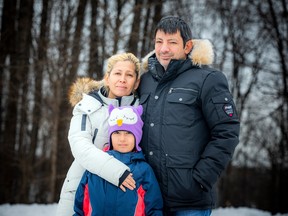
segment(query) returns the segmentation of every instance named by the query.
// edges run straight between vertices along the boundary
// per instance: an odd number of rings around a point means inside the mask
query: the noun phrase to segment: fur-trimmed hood
[[[214,55],[213,46],[209,40],[205,39],[194,39],[192,40],[193,44],[193,48],[192,51],[189,56],[190,57],[193,64],[201,66],[204,65],[210,65],[213,63],[214,59]],[[154,50],[151,52],[142,59],[141,69],[142,73],[148,71],[148,58],[152,56],[155,52]]]
[[[83,94],[87,94],[92,91],[95,90],[99,89],[104,84],[104,80],[98,81],[94,80],[90,78],[85,77],[83,78],[78,78],[70,87],[68,94],[69,101],[72,106],[74,106],[83,98]],[[214,60],[214,56],[213,47],[210,41],[205,39],[194,39],[192,40],[193,44],[193,48],[192,51],[190,55],[191,61],[195,64],[200,66],[203,65],[208,65],[212,64]],[[146,72],[148,69],[148,58],[154,54],[156,52],[152,51],[142,59],[141,68],[141,73]]]
[[[98,81],[85,77],[81,77],[83,78],[78,78],[70,87],[68,93],[68,98],[71,105],[71,106],[75,106],[83,97],[83,94],[87,94],[92,91],[94,90],[98,90],[104,84],[104,80]]]

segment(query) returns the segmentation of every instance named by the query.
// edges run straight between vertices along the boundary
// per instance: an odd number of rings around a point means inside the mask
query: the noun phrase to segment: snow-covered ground
[[[56,212],[56,204],[51,204],[47,205],[41,204],[33,204],[29,205],[21,204],[12,205],[8,204],[4,204],[0,205],[0,216],[54,216]],[[242,208],[218,208],[212,211],[212,215],[210,216],[272,216],[272,214],[268,212],[263,211],[256,209],[252,209],[244,207],[240,207]],[[288,212],[287,214],[277,214],[273,216],[288,216]]]

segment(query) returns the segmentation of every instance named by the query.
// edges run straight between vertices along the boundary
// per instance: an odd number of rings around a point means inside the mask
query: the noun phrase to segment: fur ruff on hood
[[[74,106],[83,98],[83,94],[87,94],[92,91],[94,90],[98,90],[104,84],[104,80],[97,81],[90,78],[85,77],[83,78],[79,78],[71,85],[69,89],[68,94],[69,101],[72,106]],[[210,41],[205,39],[194,39],[192,40],[193,44],[193,48],[190,57],[193,64],[201,66],[204,65],[209,65],[213,63],[214,57],[213,47]],[[142,59],[141,69],[142,73],[147,71],[148,69],[148,58],[153,55],[156,51],[152,51]]]
[[[213,46],[209,40],[205,39],[194,39],[192,40],[193,44],[193,48],[192,51],[189,56],[193,64],[201,66],[204,65],[210,65],[213,63],[214,59],[214,57]],[[148,69],[148,58],[152,56],[155,52],[154,50],[151,52],[142,59],[142,62],[141,67],[142,73],[147,71]]]
[[[94,90],[98,90],[102,85],[103,87],[104,80],[98,81],[86,77],[82,77],[77,79],[76,80],[70,87],[68,91],[68,96],[71,106],[75,106],[83,97],[83,94],[87,94],[92,91]]]

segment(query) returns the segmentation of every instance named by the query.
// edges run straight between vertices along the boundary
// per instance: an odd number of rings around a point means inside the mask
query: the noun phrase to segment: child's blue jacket
[[[130,167],[133,177],[136,182],[136,188],[132,191],[127,188],[125,193],[119,188],[104,180],[98,176],[87,171],[84,173],[80,183],[76,192],[74,208],[75,214],[73,215],[82,216],[127,216],[162,215],[163,202],[162,197],[158,183],[152,169],[145,160],[142,151],[138,152],[121,153],[111,150],[106,153],[108,153],[124,163]]]

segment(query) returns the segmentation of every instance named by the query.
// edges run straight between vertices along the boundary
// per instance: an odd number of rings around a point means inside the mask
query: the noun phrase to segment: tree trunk
[[[8,56],[13,52],[12,48],[14,47],[13,44],[15,41],[15,34],[16,36],[15,29],[16,5],[16,0],[4,0],[2,14],[1,32],[0,37],[1,37],[0,42],[0,114],[0,134],[2,134],[3,119],[2,119],[5,109],[2,105],[4,94],[3,90],[6,85],[4,86],[6,78],[4,77],[5,62]],[[2,146],[3,138],[1,135],[0,140],[0,146]],[[0,147],[1,150],[3,148],[1,147]]]
[[[69,75],[68,79],[64,79],[64,82],[70,85],[71,80],[74,80],[76,76],[76,73],[78,69],[79,65],[79,59],[80,51],[82,47],[81,40],[82,32],[84,24],[85,10],[87,4],[87,0],[80,0],[79,3],[77,11],[76,24],[75,32],[73,40],[73,44],[72,51],[71,60],[70,65],[71,63],[71,68],[68,73]],[[65,95],[66,97],[67,92],[66,90]]]
[[[151,50],[148,49],[151,47],[150,41],[153,39],[149,37],[151,36],[150,33],[149,25],[151,17],[151,9],[153,4],[153,0],[148,0],[146,12],[144,26],[142,40],[142,46],[140,55],[142,58],[146,56]]]
[[[150,27],[149,34],[149,38],[150,40],[148,44],[150,44],[149,52],[151,49],[151,51],[154,50],[154,44],[152,43],[150,43],[154,41],[155,34],[154,36],[154,31],[157,23],[161,20],[162,16],[162,13],[164,1],[162,0],[160,0],[156,2],[153,1],[154,7],[154,14],[152,18],[151,29]]]
[[[30,66],[30,58],[31,38],[33,14],[33,8],[34,0],[26,0],[20,2],[19,14],[18,23],[18,33],[19,43],[17,47],[18,53],[19,51],[18,57],[19,73],[21,77],[20,85],[21,91],[21,100],[18,106],[20,106],[20,110],[19,141],[18,156],[20,160],[18,165],[22,175],[22,181],[18,179],[19,189],[19,193],[15,196],[16,202],[28,202],[28,198],[25,194],[29,194],[29,186],[33,164],[30,164],[30,160],[25,160],[27,156],[30,148],[30,144],[27,133],[28,129],[28,115],[29,105],[27,99],[28,93],[28,77]],[[24,168],[24,170],[21,169]]]
[[[163,0],[160,0],[156,2],[152,0],[148,0],[147,7],[146,17],[144,27],[143,33],[141,53],[141,57],[145,57],[148,53],[154,50],[154,43],[153,45],[154,37],[154,32],[156,25],[160,20],[162,17]]]
[[[61,88],[59,89],[60,93],[56,95],[60,100],[58,104],[59,108],[59,112],[57,126],[57,134],[55,130],[57,137],[57,139],[53,145],[56,145],[54,150],[50,153],[56,155],[51,155],[52,165],[52,171],[51,182],[53,179],[54,183],[49,186],[55,188],[51,188],[52,196],[50,200],[57,201],[56,196],[56,192],[60,186],[62,182],[60,178],[58,182],[58,173],[61,177],[63,171],[67,172],[68,169],[72,162],[72,156],[68,142],[67,138],[69,123],[71,116],[72,111],[67,99],[68,89],[72,81],[76,78],[77,72],[79,65],[79,58],[80,52],[82,48],[81,40],[84,23],[85,9],[87,4],[87,0],[82,0],[84,1],[79,1],[78,10],[77,8],[76,24],[75,31],[73,39],[73,45],[70,60],[71,58],[70,67],[65,69],[62,77]],[[57,158],[62,158],[65,151],[66,161],[57,161]],[[69,32],[65,32],[65,34],[69,35]]]
[[[100,63],[100,64],[102,67],[103,68],[104,63],[106,59],[106,52],[107,54],[106,46],[106,42],[105,37],[107,28],[108,20],[108,0],[104,0],[103,12],[104,14],[103,21],[102,32],[102,36],[100,40],[101,41],[101,45],[100,50],[101,48],[102,57]]]
[[[53,86],[54,96],[52,108],[53,112],[52,122],[51,141],[51,150],[50,155],[51,167],[50,171],[49,190],[47,201],[51,203],[55,202],[56,194],[57,169],[57,158],[58,148],[59,140],[59,135],[60,133],[62,137],[62,131],[59,130],[60,127],[59,124],[61,116],[60,108],[61,100],[61,93],[62,85],[60,80],[56,80]]]
[[[38,64],[35,65],[35,78],[34,103],[32,121],[31,143],[30,154],[29,158],[30,158],[33,164],[34,164],[36,156],[36,151],[38,140],[38,136],[40,125],[41,118],[42,114],[42,92],[43,74],[45,66],[47,51],[47,45],[49,29],[48,26],[48,12],[50,12],[49,7],[49,1],[43,0],[42,2],[43,8],[41,18],[40,30],[40,34],[38,48]]]
[[[43,155],[41,156],[36,156],[36,150],[38,146],[39,148],[39,143],[43,143],[45,141],[39,139],[39,134],[41,126],[42,113],[43,103],[43,84],[42,86],[43,80],[43,73],[45,69],[45,65],[47,61],[47,45],[49,29],[48,26],[49,21],[48,14],[51,10],[51,7],[49,7],[49,1],[43,0],[42,5],[43,9],[42,10],[40,28],[40,33],[39,37],[37,41],[39,41],[38,46],[37,45],[38,50],[36,58],[39,61],[35,64],[34,75],[34,84],[35,82],[34,91],[34,102],[32,110],[33,115],[32,116],[31,142],[30,147],[29,154],[27,158],[32,167],[31,169],[31,178],[33,181],[30,180],[30,188],[37,188],[37,189],[41,188],[40,183],[34,183],[38,181],[37,177],[44,174],[39,172],[40,168],[43,164],[45,160]],[[44,171],[47,173],[50,171]],[[44,193],[42,190],[40,193]]]
[[[6,109],[4,113],[4,129],[1,138],[1,147],[0,145],[1,153],[1,160],[3,161],[1,175],[1,184],[0,184],[2,196],[1,197],[1,203],[6,202],[14,202],[14,196],[13,191],[16,191],[14,186],[16,181],[15,175],[16,171],[15,144],[16,145],[17,130],[16,130],[18,110],[17,108],[18,104],[17,103],[19,96],[20,75],[17,69],[17,61],[18,57],[16,52],[17,44],[17,34],[15,30],[17,14],[16,1],[4,0],[4,10],[3,16],[8,16],[3,21],[8,22],[3,26],[7,25],[7,28],[11,28],[11,33],[9,30],[7,37],[10,36],[11,42],[8,49],[5,54],[10,54],[10,65],[14,66],[10,68],[9,72],[10,76],[9,83],[7,84],[8,88],[8,95],[6,99]],[[1,43],[3,44],[2,38],[5,36],[3,34],[1,37]],[[11,190],[7,190],[8,187]]]
[[[113,54],[115,54],[117,52],[118,48],[118,42],[120,38],[120,27],[122,23],[121,16],[122,11],[123,7],[124,3],[125,5],[124,1],[120,0],[117,0],[116,6],[117,8],[117,13],[115,19],[115,25],[113,29],[114,29],[113,50]]]
[[[98,48],[100,43],[99,38],[96,21],[97,19],[97,13],[99,1],[97,0],[91,0],[91,19],[90,32],[89,61],[88,76],[92,78],[100,80],[102,78],[101,74],[102,74],[101,68],[103,68],[99,64],[100,61],[99,56]]]
[[[132,53],[137,56],[138,56],[138,45],[140,41],[140,26],[139,24],[141,20],[141,17],[142,5],[140,0],[135,0],[134,11],[133,9],[134,14],[134,18],[132,23],[132,27],[129,40],[128,43],[127,51]]]

